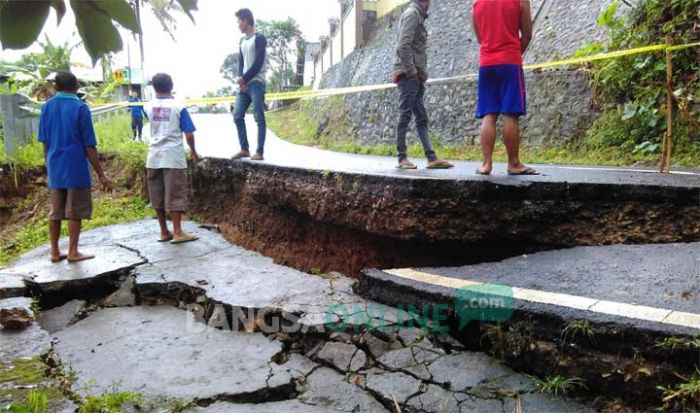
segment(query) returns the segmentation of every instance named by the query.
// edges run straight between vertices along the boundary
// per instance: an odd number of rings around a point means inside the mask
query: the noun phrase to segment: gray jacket
[[[394,72],[399,72],[404,73],[407,77],[411,77],[417,74],[424,79],[428,79],[427,60],[427,46],[428,34],[425,25],[425,20],[428,16],[427,14],[419,4],[417,0],[413,0],[402,14],[399,21],[397,48],[396,49],[396,61],[394,67]]]

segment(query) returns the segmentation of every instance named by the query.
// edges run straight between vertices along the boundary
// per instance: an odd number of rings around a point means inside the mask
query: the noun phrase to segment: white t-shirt
[[[171,97],[160,97],[145,104],[144,108],[150,122],[151,134],[146,167],[152,169],[168,168],[173,169],[187,169],[187,164],[184,149],[183,133],[196,131],[189,113],[183,104]]]

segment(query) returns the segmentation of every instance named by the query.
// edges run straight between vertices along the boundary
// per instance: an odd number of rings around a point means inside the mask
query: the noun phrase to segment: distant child
[[[188,207],[188,168],[183,145],[183,132],[190,149],[193,163],[197,163],[199,158],[195,148],[195,128],[187,108],[172,97],[173,81],[169,74],[159,73],[152,78],[152,85],[156,93],[156,99],[145,105],[145,112],[150,120],[151,134],[147,162],[148,191],[151,205],[156,210],[160,227],[160,235],[159,242],[169,242],[176,244],[197,240],[199,237],[184,232],[181,227],[182,217]],[[173,224],[173,233],[168,229],[166,221],[166,211],[170,213]]]
[[[76,77],[70,72],[61,71],[56,74],[55,83],[57,94],[46,102],[41,111],[38,139],[42,143],[48,174],[48,184],[50,191],[49,231],[51,247],[50,260],[55,263],[67,258],[70,263],[91,259],[94,255],[81,254],[78,250],[78,246],[82,220],[92,218],[91,176],[88,162],[91,164],[105,190],[109,191],[113,189],[112,183],[104,174],[96,149],[96,140],[90,109],[75,95],[80,86]],[[61,223],[64,219],[68,220],[69,248],[67,255],[61,253],[58,244],[61,228]]]
[[[137,105],[129,105],[130,110],[131,114],[131,126],[133,133],[133,139],[136,140],[137,139],[142,140],[143,118],[145,111],[142,104]],[[128,100],[129,103],[141,103],[138,93],[135,89],[130,92],[130,96]]]

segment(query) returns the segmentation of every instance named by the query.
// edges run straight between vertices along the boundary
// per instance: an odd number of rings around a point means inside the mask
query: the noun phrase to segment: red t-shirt
[[[490,66],[504,64],[522,65],[522,48],[520,36],[521,6],[521,0],[476,0],[473,9],[474,20],[481,39],[479,66]]]

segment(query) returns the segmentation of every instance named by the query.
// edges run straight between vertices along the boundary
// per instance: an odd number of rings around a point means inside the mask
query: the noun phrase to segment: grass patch
[[[558,375],[556,376],[549,376],[544,379],[540,379],[535,377],[531,377],[535,384],[535,388],[538,393],[549,394],[554,396],[565,395],[571,392],[577,388],[587,389],[583,380],[583,379],[576,377],[568,378]]]
[[[683,380],[685,381],[673,387],[658,387],[663,393],[663,400],[664,406],[661,408],[665,411],[673,411],[696,412],[700,411],[700,369],[692,377]]]
[[[590,138],[576,144],[562,145],[554,145],[546,147],[521,147],[521,158],[527,163],[579,165],[622,166],[642,165],[647,166],[656,166],[660,159],[659,154],[654,151],[650,152],[642,150],[635,151],[625,146],[615,146],[599,139]],[[281,138],[296,144],[316,147],[337,152],[383,156],[395,156],[397,152],[394,142],[366,145],[349,138],[330,137],[324,134],[317,136],[317,124],[315,119],[318,115],[309,111],[306,105],[295,104],[287,108],[266,114],[268,127]],[[682,136],[675,142],[673,160],[674,164],[679,167],[692,167],[700,165],[700,141],[692,141]],[[482,157],[481,148],[477,145],[443,145],[432,138],[434,149],[440,157],[453,160],[480,161]],[[507,158],[505,147],[500,139],[496,144],[493,159],[497,162],[506,162]],[[408,146],[408,156],[419,159],[424,156],[422,146],[416,142]],[[595,132],[590,136],[598,136]]]
[[[10,409],[9,411],[24,412],[54,411],[55,405],[63,399],[61,391],[51,378],[46,375],[47,367],[38,356],[31,358],[23,358],[0,364],[0,400],[5,405],[13,406],[15,410]],[[42,406],[46,400],[47,409],[33,409]]]

